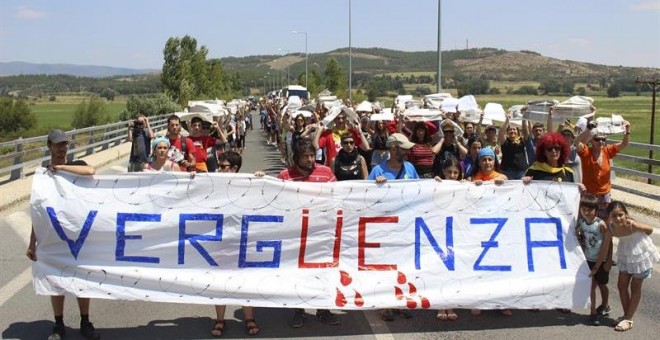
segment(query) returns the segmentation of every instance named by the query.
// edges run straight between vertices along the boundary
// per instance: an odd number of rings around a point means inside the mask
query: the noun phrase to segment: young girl
[[[618,201],[611,201],[606,210],[613,237],[618,237],[617,261],[619,268],[618,287],[620,298],[624,312],[623,320],[619,322],[615,328],[616,331],[626,331],[632,328],[634,315],[641,299],[641,288],[644,279],[650,278],[654,263],[660,261],[660,255],[649,236],[653,232],[653,228],[631,219],[624,204]]]
[[[442,179],[449,180],[464,181],[461,168],[460,163],[455,157],[451,156],[445,160],[442,170],[442,178],[435,177],[435,181],[442,181]],[[436,318],[441,321],[453,321],[458,320],[458,316],[453,309],[442,309],[438,311]]]

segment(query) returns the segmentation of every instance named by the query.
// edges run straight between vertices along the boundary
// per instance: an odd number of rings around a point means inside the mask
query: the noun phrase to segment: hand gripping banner
[[[394,181],[381,185],[365,181],[326,183],[285,182],[271,177],[257,178],[252,175],[199,174],[192,180],[186,173],[137,173],[115,176],[77,176],[62,172],[53,174],[42,169],[35,174],[30,208],[37,240],[37,260],[33,266],[34,284],[37,294],[56,295],[67,293],[82,297],[187,303],[342,309],[403,308],[581,308],[587,305],[590,280],[583,254],[574,235],[579,197],[577,186],[571,183],[537,182],[527,185],[513,180],[500,186],[428,180]]]

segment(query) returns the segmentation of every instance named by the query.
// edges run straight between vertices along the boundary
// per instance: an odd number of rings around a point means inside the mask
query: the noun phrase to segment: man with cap
[[[87,165],[87,163],[81,160],[76,160],[71,162],[67,162],[67,155],[69,143],[69,139],[63,131],[55,129],[49,132],[47,139],[47,147],[51,155],[50,163],[47,169],[53,173],[60,171],[66,171],[78,175],[93,175],[95,171],[94,167]],[[64,295],[51,296],[51,303],[55,318],[55,326],[52,334],[47,338],[50,340],[59,340],[65,336],[65,328],[63,320],[64,304]],[[80,327],[80,331],[83,336],[88,339],[100,339],[100,335],[96,333],[92,323],[89,320],[89,313],[90,299],[79,297],[78,303],[81,316]],[[39,243],[33,226],[26,255],[31,261],[38,261],[37,254],[37,250]]]
[[[418,179],[419,177],[413,164],[406,161],[406,157],[410,150],[414,145],[414,143],[410,142],[406,136],[400,133],[394,133],[388,137],[386,144],[390,155],[389,159],[375,166],[370,173],[368,177],[369,180],[374,180],[378,183],[384,183],[388,180],[405,179]]]

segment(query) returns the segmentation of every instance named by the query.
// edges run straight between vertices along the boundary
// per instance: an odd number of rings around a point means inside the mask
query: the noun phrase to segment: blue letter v
[[[90,211],[77,239],[74,241],[68,238],[63,229],[61,225],[53,208],[47,207],[48,215],[55,230],[57,234],[63,241],[67,242],[69,248],[73,257],[77,260],[78,254],[84,243],[94,221],[97,211]]]

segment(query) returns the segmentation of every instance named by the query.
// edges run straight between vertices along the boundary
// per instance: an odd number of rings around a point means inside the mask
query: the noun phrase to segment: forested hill
[[[503,80],[520,81],[541,80],[549,78],[570,78],[575,80],[594,81],[601,78],[639,77],[660,76],[660,69],[603,65],[550,58],[531,51],[511,51],[489,48],[445,51],[442,54],[442,67],[443,77],[478,77],[490,80]],[[435,72],[437,68],[437,51],[408,52],[377,48],[352,48],[352,66],[355,74],[365,74],[372,76],[383,74],[410,72]],[[252,56],[238,58],[234,57],[221,59],[225,69],[239,72],[246,81],[263,78],[265,73],[275,70],[287,71],[290,66],[289,74],[297,76],[305,70],[304,52],[299,54]],[[348,70],[348,49],[337,49],[326,53],[310,54],[308,62],[310,71],[322,72],[328,58],[335,58],[344,70]]]

